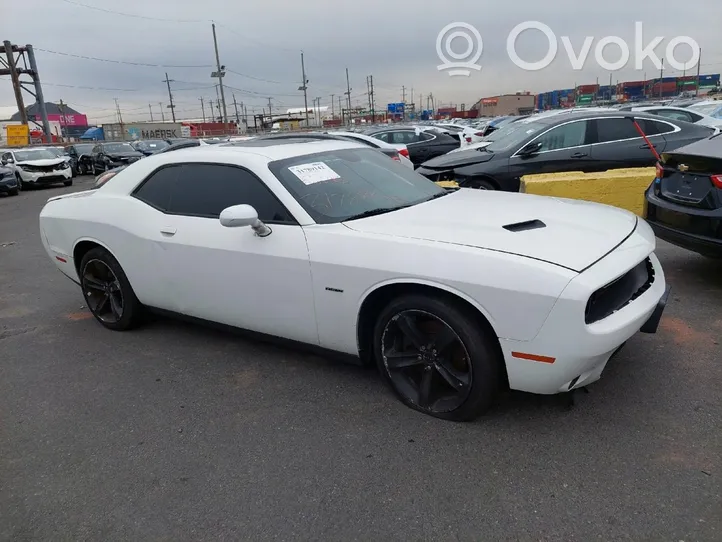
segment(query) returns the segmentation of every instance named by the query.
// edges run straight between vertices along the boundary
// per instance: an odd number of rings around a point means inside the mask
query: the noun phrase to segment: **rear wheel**
[[[17,196],[19,193],[19,188],[14,188],[9,190],[9,195],[12,196]]]
[[[94,317],[105,327],[112,330],[122,331],[131,329],[139,324],[142,313],[142,306],[135,294],[122,268],[115,258],[105,249],[100,247],[89,250],[82,259],[80,267],[80,278],[85,300]]]
[[[492,404],[499,389],[502,361],[496,340],[469,310],[445,299],[408,294],[391,301],[378,317],[374,333],[374,348],[380,372],[402,402],[413,409],[439,418],[457,421],[472,420],[486,411]]]

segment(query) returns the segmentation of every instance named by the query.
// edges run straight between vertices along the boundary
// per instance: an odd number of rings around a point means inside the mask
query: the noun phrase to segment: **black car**
[[[93,148],[91,155],[91,169],[93,176],[101,172],[132,163],[144,157],[142,153],[134,149],[130,143],[124,142],[109,142],[96,144]]]
[[[95,145],[92,143],[79,143],[66,146],[65,148],[65,152],[70,159],[70,163],[72,170],[75,175],[83,175],[89,173],[91,169],[91,154],[92,150]]]
[[[525,175],[577,171],[590,172],[621,168],[654,166],[656,158],[637,130],[632,119],[636,120],[658,152],[668,151],[708,137],[716,131],[712,128],[658,117],[642,113],[596,112],[587,114],[579,112],[572,117],[565,115],[553,115],[535,119],[531,117],[520,122],[517,129],[509,130],[486,147],[453,153],[425,162],[417,171],[434,182],[453,180],[463,187],[516,192],[520,187],[520,178]]]
[[[167,140],[138,140],[131,143],[134,149],[146,156],[149,156],[167,148],[171,145]]]
[[[392,126],[369,129],[362,133],[376,138],[392,145],[406,145],[409,153],[409,158],[416,167],[427,160],[443,155],[452,150],[459,148],[460,144],[459,139],[449,135],[433,127]]]
[[[19,182],[13,170],[7,167],[0,165],[0,194],[18,195],[19,191]]]
[[[498,130],[505,127],[524,119],[529,116],[525,115],[523,116],[508,116],[494,119],[487,124],[483,131],[483,136],[485,137]]]
[[[645,193],[646,219],[658,237],[676,245],[709,257],[722,258],[722,137],[715,135],[707,139],[662,154],[662,160],[657,165],[656,177]]]

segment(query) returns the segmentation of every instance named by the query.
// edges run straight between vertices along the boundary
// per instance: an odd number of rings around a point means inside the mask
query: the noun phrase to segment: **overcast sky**
[[[178,118],[200,117],[200,98],[216,100],[216,89],[210,75],[215,61],[210,20],[216,21],[221,61],[229,70],[224,80],[229,105],[234,98],[258,112],[273,98],[274,113],[302,105],[300,51],[304,50],[310,100],[320,96],[322,105],[330,105],[331,94],[339,95],[346,91],[345,68],[349,68],[352,105],[368,104],[366,75],[373,75],[377,110],[402,99],[402,86],[406,87],[406,101],[424,99],[431,93],[442,104],[471,105],[482,97],[525,90],[535,93],[587,83],[609,83],[610,73],[595,63],[594,47],[604,36],[619,36],[629,44],[632,57],[627,67],[612,73],[613,82],[654,77],[658,72],[649,60],[640,71],[634,65],[635,20],[644,22],[644,44],[659,36],[666,38],[655,51],[662,58],[667,44],[675,36],[688,35],[702,47],[701,73],[719,73],[722,69],[722,46],[717,25],[722,18],[722,1],[668,3],[652,0],[589,2],[577,0],[515,0],[511,2],[468,0],[433,2],[398,0],[241,0],[26,0],[13,2],[3,1],[2,38],[19,45],[34,45],[46,101],[62,100],[97,123],[116,121],[114,99],[118,100],[125,121],[149,120],[148,103],[152,106],[155,121],[160,119],[160,104],[168,106],[168,94],[164,79],[166,70],[171,80]],[[466,77],[452,77],[437,68],[436,38],[441,28],[457,21],[475,26],[483,39],[482,69]],[[507,35],[518,23],[537,20],[549,26],[560,42],[556,60],[547,68],[535,72],[523,71],[509,59],[506,49]],[[547,39],[538,31],[526,31],[517,42],[518,55],[526,61],[540,61],[548,50]],[[561,40],[567,35],[578,55],[586,36],[595,38],[584,70],[574,71]],[[17,111],[9,78],[3,76],[0,80],[0,119]],[[675,52],[680,63],[690,59],[690,48],[680,45]],[[605,55],[611,62],[619,58],[619,49],[609,45]],[[452,50],[462,54],[467,44],[460,38],[453,41]],[[126,62],[105,62],[52,53],[47,51]],[[683,75],[667,68],[665,75]],[[26,106],[35,101],[25,94]]]

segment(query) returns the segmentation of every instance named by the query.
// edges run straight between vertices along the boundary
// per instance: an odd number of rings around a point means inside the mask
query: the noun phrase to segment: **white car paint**
[[[6,162],[5,166],[13,170],[21,179],[24,184],[40,184],[47,181],[48,178],[52,178],[54,182],[63,182],[72,180],[72,170],[66,157],[48,158],[30,160],[24,159],[23,153],[30,151],[44,151],[49,154],[54,152],[44,148],[25,148],[23,149],[10,149],[0,150],[0,157]],[[37,171],[27,170],[30,168],[44,168],[46,171]],[[6,161],[9,157],[13,161]]]
[[[329,135],[337,135],[365,142],[372,146],[380,148],[389,148],[397,150],[399,153],[399,161],[405,166],[411,169],[414,169],[414,165],[408,157],[409,154],[407,146],[403,144],[391,144],[371,136],[359,132],[337,131],[329,131]]]
[[[374,291],[389,284],[417,284],[435,287],[466,301],[489,321],[499,343],[512,389],[551,395],[597,381],[611,355],[649,320],[665,290],[664,272],[654,253],[656,238],[646,222],[623,210],[586,202],[522,194],[460,189],[437,199],[378,216],[319,225],[267,166],[273,160],[362,147],[352,143],[324,141],[253,148],[210,146],[154,155],[130,165],[100,189],[51,198],[40,213],[41,238],[46,251],[57,268],[76,283],[79,279],[73,255],[78,242],[91,241],[108,249],[121,264],[139,300],[146,305],[356,355],[358,316],[364,300]],[[272,225],[272,234],[261,238],[249,228],[227,228],[216,219],[164,214],[129,195],[146,177],[162,165],[194,162],[238,165],[257,174],[297,221],[297,225]],[[652,263],[656,278],[646,291],[608,317],[592,324],[584,324],[585,307],[592,293],[614,281],[648,257]],[[504,225],[537,219],[547,227],[517,232],[506,231]],[[552,362],[531,361],[519,356],[519,352],[554,358]]]

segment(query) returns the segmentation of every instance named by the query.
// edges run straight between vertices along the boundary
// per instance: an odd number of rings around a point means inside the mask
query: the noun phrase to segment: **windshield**
[[[91,152],[94,145],[90,144],[83,144],[79,145],[75,145],[75,149],[77,153],[81,154],[85,153],[89,153]]]
[[[48,150],[54,154],[57,157],[63,156],[65,153],[64,149],[55,147],[54,147],[46,149]]]
[[[160,140],[150,140],[146,141],[139,141],[135,143],[136,148],[142,150],[151,152],[155,152],[163,149],[168,147],[170,145],[166,141]]]
[[[545,124],[534,122],[513,124],[506,129],[493,133],[492,142],[483,149],[493,152],[498,152],[506,150],[516,146],[520,144],[534,134],[539,132],[547,126]]]
[[[380,209],[391,210],[418,204],[447,193],[444,189],[417,173],[373,149],[356,148],[320,153],[271,162],[269,168],[285,187],[317,223],[325,224],[341,222],[364,213],[372,213]]]
[[[113,153],[126,152],[135,152],[135,149],[128,143],[113,143],[111,144],[105,144],[103,148],[107,152]]]
[[[722,111],[722,105],[714,103],[716,104],[708,104],[692,105],[688,107],[690,109],[706,115],[713,116],[719,116]]]
[[[50,159],[54,159],[58,157],[54,152],[46,149],[33,149],[35,150],[16,151],[15,154],[16,160],[19,162],[37,160]]]

